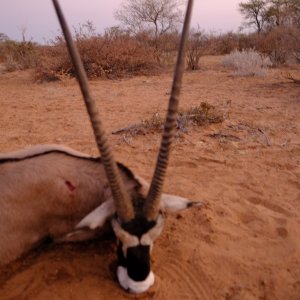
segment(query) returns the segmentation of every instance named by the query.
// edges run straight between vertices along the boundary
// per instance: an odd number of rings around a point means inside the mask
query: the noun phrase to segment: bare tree
[[[191,28],[187,47],[186,56],[187,68],[190,70],[195,70],[199,69],[199,62],[200,58],[204,55],[207,44],[208,38],[206,34],[200,29],[199,24],[197,28]]]
[[[24,25],[22,25],[20,29],[21,31],[22,38],[22,42],[26,43],[24,42],[26,42],[26,38],[25,34],[26,36],[27,27]]]
[[[263,29],[267,18],[266,14],[267,10],[266,4],[267,5],[266,1],[260,0],[248,0],[247,2],[243,3],[244,2],[239,3],[239,10],[246,20],[245,25],[250,27],[254,26],[257,31],[257,33],[260,33]]]
[[[0,32],[0,42],[3,42],[9,40],[9,37],[5,34]]]
[[[150,31],[154,34],[155,46],[158,47],[157,42],[160,36],[171,31],[176,29],[183,19],[183,14],[181,8],[182,0],[124,0],[120,9],[115,12],[115,18],[121,22],[126,28],[135,34],[142,31]]]

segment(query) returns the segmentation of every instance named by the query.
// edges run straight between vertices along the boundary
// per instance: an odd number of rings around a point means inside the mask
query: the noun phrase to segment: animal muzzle
[[[133,293],[141,293],[146,291],[153,285],[154,281],[154,275],[151,270],[150,261],[150,246],[146,246],[140,245],[123,249],[123,244],[119,240],[118,251],[118,263],[117,274],[118,280],[121,286],[126,290]]]
[[[146,291],[154,284],[155,278],[155,277],[152,271],[150,271],[150,272],[146,278],[142,281],[136,281],[132,279],[129,277],[127,268],[126,268],[122,266],[118,266],[117,271],[117,275],[119,283],[125,290],[129,292],[139,294],[137,293],[142,293]]]

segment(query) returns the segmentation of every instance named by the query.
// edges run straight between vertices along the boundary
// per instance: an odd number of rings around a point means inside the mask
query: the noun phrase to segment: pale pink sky
[[[1,0],[0,19],[0,32],[7,34],[11,39],[21,40],[21,28],[26,27],[26,39],[33,38],[34,41],[42,42],[54,37],[57,34],[59,26],[53,9],[51,0]],[[230,31],[237,31],[242,22],[242,19],[238,11],[238,3],[243,0],[195,0],[192,22],[192,26],[199,24],[201,28],[207,31],[225,32]],[[59,0],[67,18],[69,25],[76,25],[84,23],[88,20],[92,21],[96,27],[98,32],[102,32],[104,28],[117,25],[119,24],[113,17],[114,11],[120,7],[120,3],[124,0]]]

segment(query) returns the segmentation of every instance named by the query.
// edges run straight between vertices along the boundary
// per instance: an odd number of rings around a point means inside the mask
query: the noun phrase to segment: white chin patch
[[[154,284],[155,278],[153,273],[151,270],[147,278],[143,281],[135,281],[128,277],[127,269],[121,266],[118,266],[117,271],[117,275],[120,285],[126,290],[133,293],[142,293],[146,291]]]

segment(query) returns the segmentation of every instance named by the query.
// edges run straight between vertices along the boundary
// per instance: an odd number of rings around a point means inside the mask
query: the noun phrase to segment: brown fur
[[[52,151],[42,154],[32,150],[25,153],[29,158],[24,157],[18,161],[15,154],[11,156],[12,160],[3,159],[0,163],[0,235],[2,240],[0,250],[0,265],[10,262],[31,248],[46,237],[58,240],[73,230],[80,220],[90,212],[110,197],[110,191],[101,160],[90,157],[86,155],[78,156],[68,153],[69,148],[65,148],[65,152]],[[125,184],[129,189],[136,188],[138,184],[133,178],[132,172],[120,164],[119,167]]]

